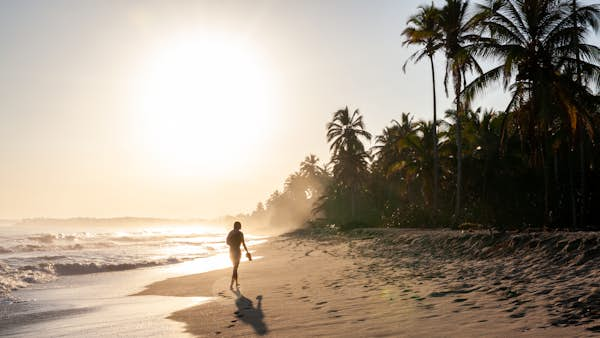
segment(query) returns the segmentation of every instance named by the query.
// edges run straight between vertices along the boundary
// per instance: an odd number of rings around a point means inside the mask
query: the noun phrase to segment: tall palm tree
[[[351,216],[355,218],[355,196],[358,189],[363,185],[368,169],[368,162],[369,156],[361,139],[371,140],[371,134],[365,130],[363,119],[357,108],[350,116],[348,106],[335,112],[332,122],[327,123],[327,141],[331,143],[330,148],[332,152],[333,172],[334,176],[342,187],[350,189],[351,197]]]
[[[577,65],[581,63],[581,52],[576,47],[584,41],[582,35],[586,27],[591,27],[596,32],[600,24],[599,19],[599,12],[598,5],[582,5],[576,0],[572,0],[570,4],[570,12],[572,27],[571,42],[574,52]],[[585,142],[583,128],[579,128],[578,140],[579,146],[580,188],[579,195],[580,195],[579,206],[579,221],[580,226],[584,226],[586,213],[586,171],[585,148]],[[579,66],[575,69],[576,75],[576,80],[578,84],[582,84],[581,71]]]
[[[435,213],[438,207],[439,181],[439,164],[437,126],[436,84],[435,78],[434,55],[443,45],[442,43],[443,39],[440,24],[440,11],[432,3],[430,6],[418,6],[418,13],[410,17],[407,23],[409,25],[402,33],[405,37],[404,45],[413,45],[422,46],[422,48],[413,53],[403,65],[403,71],[409,61],[418,62],[426,56],[430,62],[432,81],[433,107],[433,124],[432,133],[433,155],[434,160],[433,167],[433,209]]]
[[[448,94],[448,77],[451,76],[454,91],[456,110],[458,116],[455,130],[456,134],[456,145],[457,149],[456,158],[456,193],[455,216],[457,220],[460,218],[461,210],[462,178],[462,129],[460,115],[462,115],[465,108],[460,96],[464,84],[467,72],[475,71],[481,73],[481,68],[473,55],[473,47],[475,42],[480,38],[476,31],[478,21],[478,17],[468,17],[469,1],[457,0],[447,0],[440,12],[440,25],[442,30],[443,42],[443,48],[446,58],[446,70],[444,80],[444,86],[446,94]]]
[[[477,52],[481,56],[499,58],[501,64],[484,73],[465,88],[463,97],[468,100],[501,78],[505,88],[511,90],[512,98],[507,108],[519,126],[522,140],[531,157],[532,164],[540,164],[544,169],[544,213],[546,223],[550,215],[549,198],[549,165],[546,153],[550,152],[549,130],[557,124],[570,131],[573,139],[577,131],[582,129],[591,135],[592,131],[591,111],[586,104],[593,98],[588,86],[598,86],[600,82],[600,48],[583,42],[583,37],[588,27],[597,28],[599,20],[599,5],[582,6],[573,10],[568,1],[510,0],[505,1],[491,0],[487,4],[479,5],[480,24],[486,35],[479,41]]]

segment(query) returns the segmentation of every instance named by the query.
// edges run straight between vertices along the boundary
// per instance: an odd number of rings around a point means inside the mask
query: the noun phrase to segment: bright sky
[[[213,217],[252,210],[258,201],[264,201],[310,152],[327,161],[329,157],[324,130],[334,111],[345,106],[363,111],[368,131],[377,134],[402,112],[411,112],[419,118],[431,119],[431,88],[429,64],[411,65],[405,75],[400,67],[413,50],[401,46],[404,23],[422,1],[377,0],[283,1],[0,1],[0,218],[95,216]],[[443,59],[439,57],[437,70],[440,114],[451,105],[441,88]],[[506,100],[501,93],[492,93],[475,104],[503,109]]]

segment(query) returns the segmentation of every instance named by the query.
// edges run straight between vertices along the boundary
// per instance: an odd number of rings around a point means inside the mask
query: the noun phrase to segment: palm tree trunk
[[[460,114],[459,110],[457,110],[456,134],[457,156],[456,190],[456,194],[455,217],[458,219],[460,217],[461,205],[462,181],[462,128],[460,120]],[[460,109],[458,103],[456,109]]]
[[[553,182],[554,188],[554,192],[557,197],[557,206],[556,210],[557,210],[555,217],[557,219],[562,219],[561,210],[562,210],[561,206],[562,202],[561,185],[559,173],[559,153],[557,148],[553,152],[553,176],[554,180]]]
[[[579,204],[580,208],[579,217],[580,227],[586,227],[585,220],[585,215],[587,206],[586,205],[587,200],[586,197],[586,178],[585,155],[585,150],[584,137],[583,129],[580,127],[579,151],[580,169],[580,199]]]
[[[457,151],[456,158],[457,162],[456,183],[456,194],[455,217],[456,221],[459,221],[461,212],[461,203],[462,181],[462,135],[461,110],[462,108],[460,100],[461,84],[460,71],[455,71],[453,75],[454,79],[455,94],[456,102],[456,123],[455,127],[456,133],[456,141]]]
[[[353,185],[351,188],[351,211],[352,221],[355,221],[355,189]]]
[[[438,175],[439,171],[438,168],[439,164],[438,151],[437,123],[437,116],[436,93],[435,71],[434,67],[433,56],[431,55],[429,56],[430,60],[432,78],[433,100],[433,121],[434,125],[433,132],[433,158],[434,162],[433,167],[433,176],[434,180],[433,189],[434,190],[433,197],[433,210],[434,214],[437,214],[438,206],[438,201],[439,179]]]
[[[544,213],[543,224],[545,228],[553,224],[556,218],[550,206],[550,188],[551,170],[550,165],[548,149],[552,149],[549,145],[549,138],[546,131],[544,132],[542,137],[541,156],[543,174],[544,196]],[[560,197],[557,194],[556,198],[557,202]],[[546,126],[544,124],[542,129],[546,130]]]
[[[543,170],[544,190],[544,217],[543,222],[545,227],[549,226],[551,222],[551,219],[549,203],[549,191],[550,187],[549,180],[549,165],[548,167],[546,156],[542,153]]]
[[[579,127],[579,150],[580,154],[579,158],[580,164],[580,185],[579,198],[580,196],[579,204],[580,208],[579,213],[579,218],[580,226],[584,228],[585,224],[586,201],[585,192],[586,188],[585,177],[586,172],[585,168],[584,137],[584,133],[583,128]],[[576,59],[577,63],[576,72],[577,70],[576,79],[578,84],[581,85],[581,81],[580,52],[578,48],[576,51]],[[572,0],[571,7],[573,14],[577,11],[578,5],[576,0]],[[573,24],[576,29],[578,25],[575,15],[573,16]],[[574,36],[574,40],[579,38]]]
[[[570,189],[571,211],[571,225],[572,229],[576,228],[577,224],[577,214],[576,195],[576,191],[574,175],[574,166],[573,161],[574,153],[573,148],[569,147],[568,159],[569,181]]]

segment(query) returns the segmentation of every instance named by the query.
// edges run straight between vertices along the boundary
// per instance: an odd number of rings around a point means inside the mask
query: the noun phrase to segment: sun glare
[[[269,107],[271,98],[268,77],[259,56],[246,44],[223,38],[187,37],[174,40],[158,49],[150,58],[143,70],[138,87],[135,128],[144,152],[165,169],[173,173],[187,175],[213,175],[226,173],[230,168],[244,163],[244,159],[254,155],[263,143],[270,124]]]

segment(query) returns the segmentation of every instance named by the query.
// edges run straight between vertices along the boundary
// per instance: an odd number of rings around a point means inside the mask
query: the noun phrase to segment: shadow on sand
[[[232,290],[236,297],[235,303],[238,309],[234,314],[239,320],[252,326],[257,335],[265,335],[268,331],[266,324],[263,320],[264,316],[262,309],[262,295],[256,296],[257,304],[255,308],[252,301],[244,296],[239,290]]]

